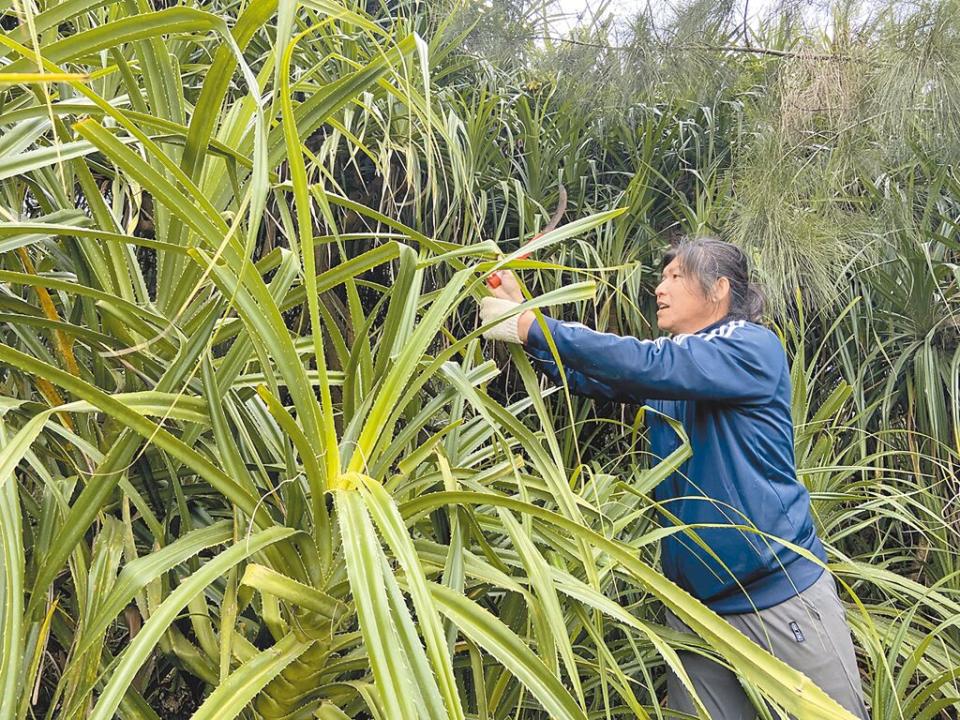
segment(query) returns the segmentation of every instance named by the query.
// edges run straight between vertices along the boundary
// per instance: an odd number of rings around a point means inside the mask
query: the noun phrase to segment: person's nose
[[[665,281],[662,279],[655,289],[655,297],[658,301],[664,293],[665,295]]]

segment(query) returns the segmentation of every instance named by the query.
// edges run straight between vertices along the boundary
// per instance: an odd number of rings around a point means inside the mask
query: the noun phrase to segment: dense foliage
[[[681,234],[714,233],[749,249],[792,363],[797,463],[846,603],[873,718],[950,719],[960,710],[956,474],[960,444],[960,244],[960,9],[954,1],[834,6],[828,13],[790,5],[745,22],[741,6],[698,0],[667,16],[647,10],[622,25],[589,22],[561,37],[544,7],[515,0],[363,3],[338,0],[165,3],[146,0],[0,1],[0,718],[525,718],[662,717],[663,673],[680,647],[718,654],[772,705],[764,713],[828,719],[848,716],[806,679],[741,636],[657,572],[659,527],[648,491],[684,460],[688,447],[653,467],[645,453],[642,408],[601,405],[542,387],[523,352],[482,342],[475,310],[487,273],[510,261],[540,306],[605,330],[647,336],[658,257]],[[564,226],[540,238],[534,260],[510,259],[552,212],[562,184],[570,196]],[[677,635],[661,624],[666,604],[701,637]]]

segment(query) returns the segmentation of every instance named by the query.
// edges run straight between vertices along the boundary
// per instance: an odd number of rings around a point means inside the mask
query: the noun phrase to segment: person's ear
[[[728,278],[722,275],[716,282],[713,289],[713,301],[718,304],[722,303],[730,297],[730,283]]]

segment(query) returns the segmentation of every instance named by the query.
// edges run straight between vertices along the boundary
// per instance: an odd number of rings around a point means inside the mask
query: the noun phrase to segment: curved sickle
[[[527,244],[541,237],[545,234],[554,230],[559,224],[566,210],[567,202],[567,192],[562,183],[559,187],[559,192],[558,205],[549,221],[542,231],[533,237]],[[496,288],[500,286],[501,282],[499,275],[495,274],[487,278],[487,285],[492,288]],[[518,256],[518,259],[525,259],[529,257],[529,253],[524,253]]]

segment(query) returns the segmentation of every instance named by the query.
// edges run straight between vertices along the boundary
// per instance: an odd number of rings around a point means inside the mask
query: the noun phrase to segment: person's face
[[[657,303],[657,322],[660,329],[671,334],[696,332],[724,317],[723,307],[716,298],[712,299],[706,296],[696,278],[686,276],[677,257],[663,269],[661,281],[655,291]]]

